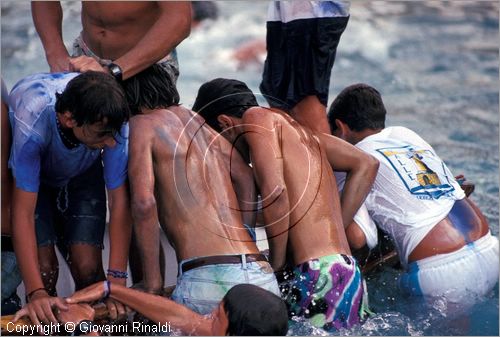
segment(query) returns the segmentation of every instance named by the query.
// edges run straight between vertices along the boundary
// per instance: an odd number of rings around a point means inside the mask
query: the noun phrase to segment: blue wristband
[[[127,279],[128,277],[128,273],[126,272],[110,269],[107,270],[107,275],[116,278],[122,278]]]
[[[107,299],[109,297],[111,290],[111,282],[109,280],[105,280],[107,281],[104,281],[104,294],[103,299]]]

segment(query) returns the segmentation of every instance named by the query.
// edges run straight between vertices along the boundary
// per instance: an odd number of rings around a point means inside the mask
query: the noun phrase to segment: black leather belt
[[[243,263],[242,259],[242,255],[215,255],[217,256],[200,257],[183,263],[181,269],[183,273],[195,268],[208,265],[227,264],[238,264]],[[266,257],[262,254],[244,254],[247,263],[248,262],[267,261]]]

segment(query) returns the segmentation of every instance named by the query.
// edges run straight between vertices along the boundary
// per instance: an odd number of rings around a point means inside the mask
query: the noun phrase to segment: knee
[[[72,261],[72,272],[75,284],[77,290],[83,288],[96,282],[100,279],[103,274],[101,264],[96,261],[88,260],[81,261]]]
[[[39,254],[39,264],[40,272],[42,273],[42,277],[46,274],[52,273],[57,273],[58,269],[58,260],[56,255],[55,252],[46,253],[44,252],[43,254]]]

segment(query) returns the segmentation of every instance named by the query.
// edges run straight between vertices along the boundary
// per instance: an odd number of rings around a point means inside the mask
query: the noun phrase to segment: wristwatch
[[[117,81],[122,81],[122,70],[120,66],[114,63],[111,63],[108,65],[107,66],[112,76],[113,75]]]

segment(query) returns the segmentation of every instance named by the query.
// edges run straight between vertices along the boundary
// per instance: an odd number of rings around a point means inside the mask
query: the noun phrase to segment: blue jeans
[[[100,159],[96,161],[86,172],[71,179],[67,185],[61,188],[56,188],[41,184],[38,194],[38,198],[35,213],[35,223],[37,242],[38,246],[57,245],[64,256],[67,248],[71,244],[82,243],[102,247],[106,220],[106,199],[102,165]]]
[[[186,306],[200,314],[207,314],[217,307],[227,292],[235,285],[245,283],[256,285],[273,293],[280,297],[280,293],[277,281],[272,269],[268,262],[263,261],[255,262],[245,262],[237,264],[223,264],[202,266],[182,273],[182,264],[190,260],[184,260],[179,265],[179,275],[177,279],[177,285],[172,295],[172,300]]]

